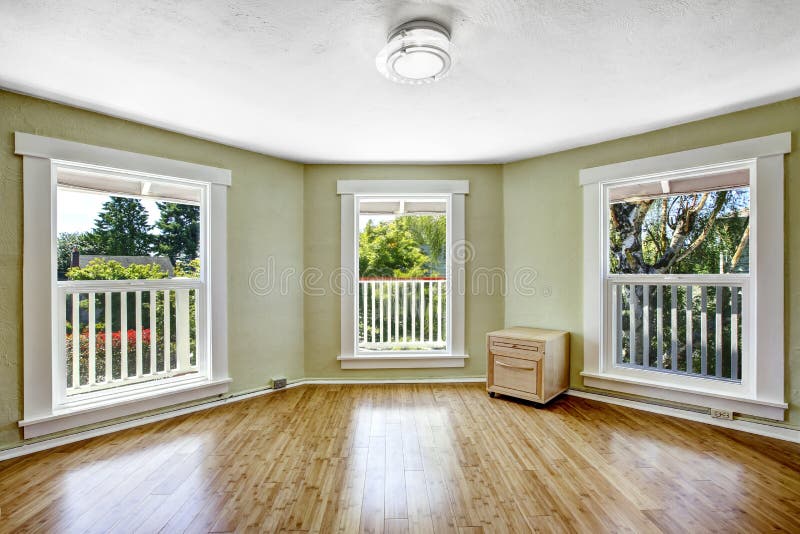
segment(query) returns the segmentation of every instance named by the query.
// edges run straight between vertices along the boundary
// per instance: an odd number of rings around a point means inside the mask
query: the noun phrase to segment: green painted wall
[[[469,377],[486,376],[485,333],[503,326],[503,298],[500,285],[490,289],[489,284],[473,285],[469,283],[478,269],[501,268],[503,264],[502,167],[494,165],[449,166],[339,165],[307,165],[305,169],[304,202],[305,268],[321,270],[323,280],[313,287],[327,287],[330,274],[340,266],[340,199],[336,193],[336,182],[340,179],[469,179],[471,192],[466,197],[466,239],[474,246],[475,258],[467,264],[466,323],[466,347],[470,358],[463,369],[437,369],[341,370],[336,357],[340,351],[340,297],[328,289],[324,295],[306,294],[304,307],[306,336],[305,371],[308,378],[346,378],[351,379],[433,377]]]
[[[511,291],[505,301],[505,320],[508,325],[525,324],[564,329],[572,331],[571,382],[573,387],[582,387],[581,371],[583,359],[582,318],[582,193],[578,183],[579,169],[789,131],[793,132],[792,151],[785,159],[785,296],[786,396],[791,405],[786,419],[791,426],[800,426],[800,146],[800,98],[639,135],[518,162],[504,166],[504,213],[505,263],[509,272],[527,266],[535,268],[542,284],[552,287],[552,294],[528,296]]]
[[[14,130],[232,169],[233,184],[229,192],[228,215],[230,373],[233,392],[264,386],[272,375],[283,374],[292,379],[303,377],[303,297],[299,287],[263,295],[250,289],[250,273],[266,266],[267,257],[280,257],[283,264],[302,270],[303,256],[303,166],[270,157],[20,95],[0,91],[0,446],[18,441],[21,437],[16,422],[22,418],[22,338],[21,334],[22,218],[22,158],[14,155]]]
[[[362,378],[471,377],[486,375],[484,332],[507,325],[521,324],[564,329],[572,331],[572,386],[582,388],[582,210],[578,171],[583,168],[792,130],[794,150],[786,160],[786,386],[791,405],[787,423],[800,427],[800,282],[800,241],[800,214],[800,98],[636,136],[505,165],[417,166],[375,165],[302,165],[0,90],[0,448],[20,439],[16,423],[22,416],[21,262],[22,242],[22,161],[12,153],[15,130],[232,169],[233,181],[229,197],[229,344],[232,393],[262,387],[272,375],[282,374],[290,378]],[[337,179],[469,179],[471,191],[466,200],[466,235],[477,253],[467,267],[466,342],[470,358],[464,369],[342,371],[335,358],[339,352],[339,297],[329,290],[322,296],[302,291],[301,274],[304,269],[319,269],[323,277],[314,287],[325,287],[331,273],[339,267],[340,203],[335,189]],[[499,285],[475,282],[477,272],[505,268],[510,288],[505,298]],[[276,287],[264,288],[262,276],[254,291],[251,276],[272,270]],[[281,287],[280,272],[288,282]]]

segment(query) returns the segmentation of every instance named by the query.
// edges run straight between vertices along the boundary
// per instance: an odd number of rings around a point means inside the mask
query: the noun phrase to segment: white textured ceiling
[[[502,0],[390,1],[368,0],[116,0],[0,0],[0,86],[277,156],[307,162],[504,162],[649,130],[800,94],[800,0],[661,0]],[[378,74],[373,61],[391,27],[413,18],[432,18],[450,27],[457,55],[452,74],[438,83],[425,86],[394,85]]]

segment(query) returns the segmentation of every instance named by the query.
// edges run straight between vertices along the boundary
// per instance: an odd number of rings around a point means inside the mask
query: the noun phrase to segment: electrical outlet
[[[278,389],[285,388],[287,384],[287,379],[284,377],[274,377],[276,378],[272,378],[272,389]]]
[[[710,414],[712,418],[722,419],[727,420],[733,420],[733,412],[728,410],[716,409],[711,409]]]

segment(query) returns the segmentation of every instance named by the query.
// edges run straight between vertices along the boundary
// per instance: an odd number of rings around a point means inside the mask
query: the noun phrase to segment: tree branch
[[[670,264],[670,266],[681,261],[690,255],[695,250],[699,247],[710,233],[715,223],[717,217],[719,213],[724,206],[727,197],[727,193],[719,193],[717,197],[715,205],[701,233],[697,237],[686,249],[683,253],[676,256]],[[702,199],[701,206],[705,203],[705,199]],[[708,196],[707,192],[704,197]],[[695,213],[700,210],[699,209],[695,211]]]
[[[744,248],[749,239],[750,227],[748,219],[748,224],[744,231],[739,243],[732,258],[731,263],[729,268],[729,272],[732,272],[735,268],[740,260],[743,253]]]

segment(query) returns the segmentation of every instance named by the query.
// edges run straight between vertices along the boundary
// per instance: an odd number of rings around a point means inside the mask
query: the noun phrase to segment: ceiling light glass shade
[[[376,57],[376,68],[390,80],[400,83],[421,84],[434,82],[444,77],[450,70],[453,64],[452,45],[448,31],[442,25],[429,21],[418,20],[406,23],[393,30],[390,34],[387,43]]]

